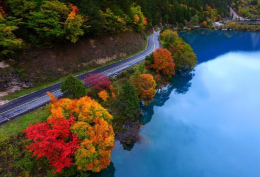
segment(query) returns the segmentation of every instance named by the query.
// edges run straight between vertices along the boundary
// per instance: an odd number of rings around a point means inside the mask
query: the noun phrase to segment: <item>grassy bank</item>
[[[31,124],[33,124],[46,121],[47,118],[49,114],[49,110],[48,109],[44,107],[45,108],[41,108],[29,113],[22,116],[5,124],[0,126],[0,137],[5,136],[11,136],[16,135],[20,132],[25,129]]]

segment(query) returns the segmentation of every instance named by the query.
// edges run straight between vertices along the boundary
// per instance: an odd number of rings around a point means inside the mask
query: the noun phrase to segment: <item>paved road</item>
[[[46,105],[50,101],[48,95],[45,93],[48,91],[52,93],[56,97],[62,97],[62,93],[60,89],[61,82],[56,84],[51,86],[33,93],[23,96],[11,101],[4,105],[0,107],[0,125],[12,120],[13,119],[25,114],[36,109]],[[150,54],[158,48],[160,47],[159,38],[159,33],[157,32],[149,36],[147,48],[142,52],[134,56],[118,62],[109,65],[92,71],[81,75],[77,76],[82,81],[88,74],[93,73],[97,73],[104,74],[110,76],[134,65],[144,60],[146,56]]]

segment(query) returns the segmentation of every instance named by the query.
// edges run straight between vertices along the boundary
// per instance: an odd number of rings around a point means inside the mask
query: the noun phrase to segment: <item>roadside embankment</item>
[[[89,37],[85,37],[83,38],[75,44],[69,43],[64,44],[51,49],[35,49],[27,52],[19,58],[15,60],[11,59],[9,62],[13,72],[9,73],[18,77],[12,77],[8,79],[8,83],[15,82],[15,80],[20,80],[22,85],[16,89],[16,85],[2,89],[4,98],[9,100],[40,89],[55,83],[58,79],[71,73],[80,73],[106,64],[126,57],[136,53],[144,49],[147,42],[147,36],[153,31],[148,30],[141,33],[129,32],[118,34],[112,34],[103,36]],[[19,92],[6,97],[6,95],[19,90],[23,90]],[[24,90],[22,89],[35,86],[29,90]],[[1,73],[1,78],[5,74]],[[23,83],[30,83],[26,85]],[[24,92],[26,93],[19,93]]]

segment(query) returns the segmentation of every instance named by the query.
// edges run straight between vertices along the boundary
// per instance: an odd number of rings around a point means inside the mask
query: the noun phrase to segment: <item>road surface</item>
[[[46,88],[24,96],[15,99],[0,107],[0,125],[3,124],[29,112],[44,106],[50,101],[49,96],[45,93],[48,91],[52,93],[56,97],[62,97],[62,93],[60,89],[61,82]],[[92,73],[96,73],[103,74],[109,76],[113,75],[140,62],[144,60],[146,56],[150,54],[158,48],[160,47],[159,37],[159,33],[156,32],[149,36],[147,48],[140,53],[136,55],[126,59],[103,67],[81,75],[77,76],[82,81],[88,74]]]

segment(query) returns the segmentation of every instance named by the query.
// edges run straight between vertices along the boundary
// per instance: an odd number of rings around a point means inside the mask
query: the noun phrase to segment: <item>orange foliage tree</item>
[[[150,68],[154,69],[158,73],[160,73],[164,75],[170,76],[175,74],[175,64],[170,52],[166,49],[160,48],[161,49],[157,49],[154,53],[153,51],[153,62],[150,66]]]
[[[109,87],[109,91],[110,89],[112,99],[115,100],[116,96],[116,94],[115,94],[113,85],[110,85]]]
[[[98,93],[98,94],[100,98],[104,101],[108,101],[106,100],[110,97],[109,96],[106,90],[103,90]]]
[[[142,73],[138,70],[137,70],[130,79],[131,83],[135,89],[136,92],[140,100],[144,100],[145,104],[147,105],[151,102],[153,101],[153,97],[155,96],[156,90],[156,83],[152,75],[148,74],[140,74]]]
[[[144,100],[145,104],[147,105],[151,102],[152,102],[156,92],[156,83],[152,75],[148,74],[143,74],[139,77],[141,77],[141,83],[142,91],[139,97]]]
[[[110,163],[112,149],[114,146],[114,135],[113,128],[111,124],[113,117],[109,114],[107,110],[98,103],[89,97],[83,97],[77,100],[77,99],[72,100],[67,98],[57,100],[51,93],[47,92],[53,102],[48,105],[51,113],[48,118],[48,122],[51,122],[53,120],[63,119],[68,120],[73,116],[75,120],[74,122],[70,124],[69,133],[77,136],[78,140],[78,145],[73,145],[78,149],[68,157],[74,156],[73,163],[68,160],[67,166],[60,167],[58,172],[60,172],[63,167],[68,167],[72,164],[76,164],[78,169],[85,171],[89,170],[94,172],[98,172],[106,168]]]
[[[133,23],[136,24],[138,23],[140,19],[138,15],[136,14],[135,13]]]
[[[143,14],[143,23],[144,25],[148,25],[148,23],[147,19]]]

